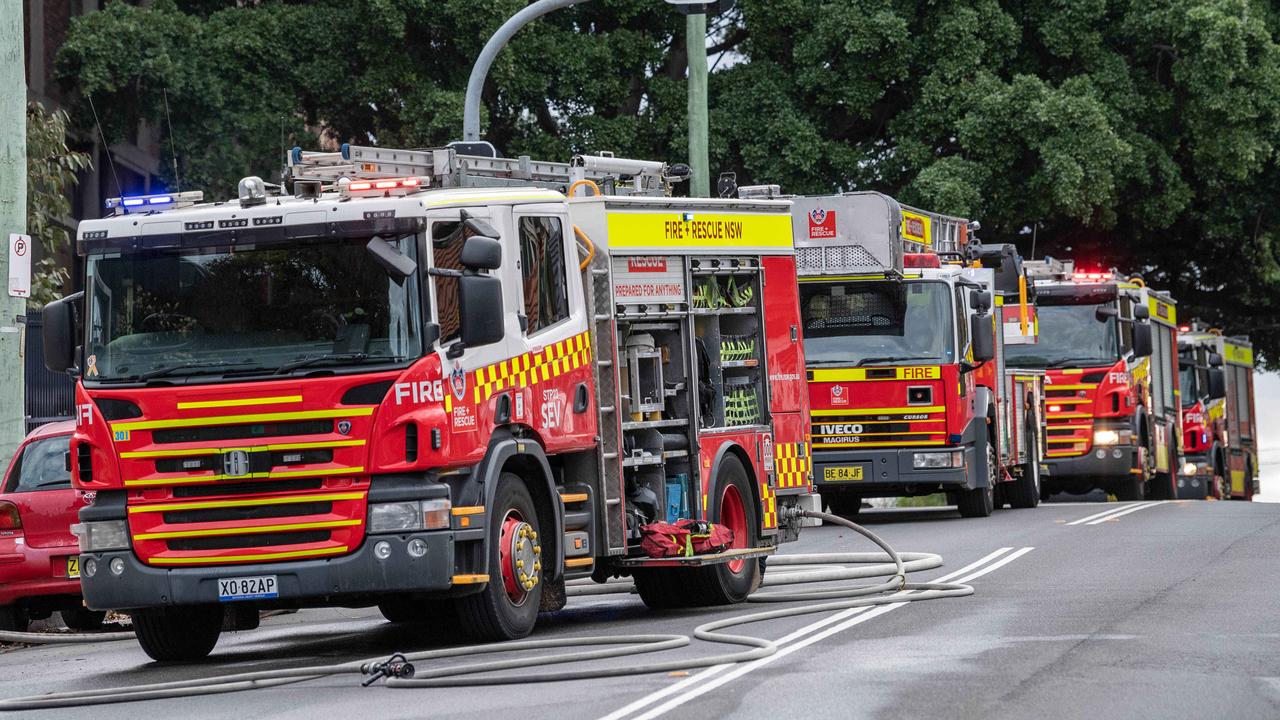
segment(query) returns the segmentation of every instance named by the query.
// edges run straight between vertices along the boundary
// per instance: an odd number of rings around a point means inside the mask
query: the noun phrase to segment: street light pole
[[[695,197],[707,197],[710,193],[709,166],[708,69],[706,46],[706,12],[690,12],[686,18],[686,43],[688,63],[688,131],[689,164],[691,171],[689,194]]]
[[[23,25],[23,2],[0,2],[0,244],[0,320],[0,461],[7,459],[25,434],[24,373],[20,316],[25,316],[25,299],[9,297],[9,257],[11,233],[25,233],[27,196],[26,111],[26,92]]]

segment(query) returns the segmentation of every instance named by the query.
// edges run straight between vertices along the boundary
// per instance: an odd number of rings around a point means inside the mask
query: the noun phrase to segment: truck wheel
[[[647,606],[654,609],[723,605],[739,603],[758,588],[762,577],[762,563],[753,558],[694,568],[653,568],[634,573],[636,589]],[[719,500],[716,505],[717,516],[713,521],[726,526],[734,532],[733,549],[758,547],[758,520],[747,474],[740,460],[735,455],[726,455],[722,462],[717,476],[716,491]]]
[[[862,497],[848,493],[833,493],[824,497],[832,514],[843,517],[850,518],[855,517],[859,514],[862,503]]]
[[[956,491],[956,504],[962,517],[970,518],[990,516],[994,509],[994,491],[996,483],[997,471],[996,466],[997,460],[993,443],[989,439],[986,443],[987,473],[987,486],[973,489]]]
[[[93,611],[83,607],[62,610],[60,614],[64,623],[68,628],[78,631],[93,631],[101,628],[105,618],[105,611]]]
[[[25,610],[12,605],[0,606],[0,631],[17,632],[27,632],[29,625],[29,617]]]
[[[1245,466],[1245,472],[1243,482],[1243,499],[1250,502],[1257,491],[1256,484],[1256,479],[1254,473],[1252,459],[1246,459]]]
[[[499,479],[489,520],[488,557],[489,581],[481,592],[457,598],[456,605],[461,628],[467,635],[476,639],[497,641],[523,638],[531,633],[536,622],[542,595],[542,549],[539,543],[539,521],[531,495],[523,480],[517,475],[504,472]]]
[[[1115,485],[1114,494],[1117,501],[1140,501],[1144,499],[1144,483],[1141,475],[1131,473],[1128,477],[1120,481]]]
[[[224,612],[222,606],[212,605],[146,608],[133,611],[132,616],[135,633],[144,652],[153,659],[159,661],[192,661],[201,660],[208,656],[216,644],[222,630]]]
[[[1017,509],[1025,509],[1037,507],[1041,499],[1041,490],[1038,443],[1033,441],[1028,448],[1027,461],[1023,468],[1022,475],[1017,481],[1006,488],[1005,494],[1011,507]],[[1029,428],[1028,432],[1034,437],[1034,432]]]

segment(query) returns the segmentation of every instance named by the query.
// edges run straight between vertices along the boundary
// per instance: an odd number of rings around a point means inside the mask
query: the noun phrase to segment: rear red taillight
[[[0,501],[0,531],[9,531],[22,529],[22,521],[16,505],[10,502],[4,501]]]

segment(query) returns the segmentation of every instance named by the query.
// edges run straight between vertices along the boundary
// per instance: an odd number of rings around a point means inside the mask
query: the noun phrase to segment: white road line
[[[1104,518],[1114,513],[1118,513],[1136,507],[1140,507],[1146,503],[1136,503],[1136,504],[1113,506],[1101,512],[1073,521],[1066,523],[1069,526],[1084,524],[1095,520]]]
[[[744,664],[723,664],[710,667],[693,676],[643,697],[599,719],[601,720],[619,720],[650,705],[693,686],[699,685],[684,694],[639,716],[635,720],[655,717],[757,668],[788,655],[824,638],[908,603],[895,603],[890,605],[852,608],[840,611],[786,635],[776,641],[781,649],[774,655]],[[947,582],[978,569],[1010,552],[1013,548],[1004,546],[963,567],[929,582]],[[1017,558],[1032,549],[1024,547],[1012,556]],[[842,621],[840,625],[819,633],[823,628]],[[1011,559],[1005,558],[997,566],[1007,564]],[[972,577],[985,574],[980,571]],[[698,684],[709,680],[704,686]]]
[[[1131,507],[1119,512],[1089,522],[1088,525],[1095,525],[1112,520],[1131,513],[1167,503],[1169,501],[1155,501]]]

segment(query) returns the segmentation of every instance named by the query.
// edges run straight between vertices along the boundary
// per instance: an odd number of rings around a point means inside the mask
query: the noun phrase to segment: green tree
[[[986,242],[1018,241],[1024,253],[1051,254],[1142,273],[1152,285],[1173,290],[1183,317],[1199,316],[1232,332],[1253,332],[1267,363],[1280,368],[1280,221],[1272,201],[1280,187],[1280,12],[1262,0],[739,0],[737,10],[712,21],[711,135],[713,166],[737,172],[740,182],[776,182],[792,193],[876,188],[917,206],[982,219]],[[141,119],[163,128],[163,96],[167,90],[184,181],[225,197],[242,175],[274,172],[282,143],[312,148],[343,142],[431,147],[456,138],[461,126],[462,96],[471,63],[490,34],[527,0],[345,0],[232,2],[159,0],[147,8],[119,2],[77,20],[59,57],[61,76],[95,98],[110,137],[120,138]],[[678,161],[685,155],[683,19],[659,0],[597,0],[549,15],[522,31],[497,61],[484,94],[485,134],[504,152],[557,158],[599,150]]]
[[[68,262],[73,251],[70,234],[65,224],[71,213],[69,192],[78,182],[77,173],[91,167],[89,155],[68,149],[66,142],[68,115],[63,110],[49,111],[36,101],[27,105],[27,165],[28,169],[27,222],[28,232],[41,248],[41,257],[33,270],[30,305],[40,307],[60,296],[69,277]]]

